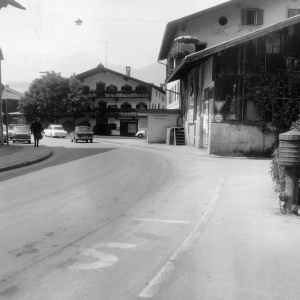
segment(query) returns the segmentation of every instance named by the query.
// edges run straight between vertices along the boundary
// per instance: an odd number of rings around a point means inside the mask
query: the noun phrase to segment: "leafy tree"
[[[68,113],[72,113],[74,117],[75,120],[78,115],[80,115],[84,114],[90,111],[90,107],[91,101],[89,96],[91,91],[90,90],[89,86],[79,81],[74,74],[69,78],[69,90],[70,90],[65,102],[66,106],[66,110]]]
[[[62,77],[59,73],[53,72],[48,72],[40,78],[35,79],[31,84],[28,92],[25,92],[25,96],[21,99],[19,103],[19,107],[20,111],[26,114],[31,117],[34,115],[44,117],[50,120],[54,120],[58,118],[60,113],[66,111],[65,103],[69,93],[69,79]]]
[[[254,100],[255,105],[261,115],[261,119],[264,123],[266,114],[269,110],[273,112],[273,120],[271,125],[275,128],[275,133],[278,134],[288,130],[297,119],[300,111],[300,78],[299,73],[292,68],[288,68],[287,70],[278,70],[274,72],[267,72],[264,66],[261,66],[259,71],[256,77],[246,79],[246,88],[248,92],[246,96],[249,99]]]
[[[31,120],[38,116],[45,118],[51,121],[55,121],[59,117],[68,113],[74,115],[74,120],[78,115],[82,115],[90,110],[90,100],[89,96],[90,90],[86,84],[82,84],[79,80],[77,80],[75,75],[73,75],[69,78],[65,78],[60,75],[60,73],[57,73],[53,72],[48,72],[40,78],[34,80],[30,86],[28,92],[25,92],[25,96],[19,101],[19,110],[27,115],[28,120]]]

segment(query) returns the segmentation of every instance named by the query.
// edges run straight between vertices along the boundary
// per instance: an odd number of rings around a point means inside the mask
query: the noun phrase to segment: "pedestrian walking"
[[[43,128],[40,122],[40,118],[36,117],[35,121],[32,123],[31,128],[31,132],[34,136],[34,143],[35,143],[34,147],[39,147],[39,141],[42,137],[42,132],[44,132]]]

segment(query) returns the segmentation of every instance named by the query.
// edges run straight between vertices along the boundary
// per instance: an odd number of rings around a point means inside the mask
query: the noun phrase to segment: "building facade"
[[[148,125],[148,121],[147,114],[138,113],[136,109],[141,109],[146,110],[151,108],[160,109],[165,107],[165,92],[163,88],[137,79],[130,76],[130,67],[126,67],[126,73],[124,74],[105,68],[101,63],[98,67],[83,73],[77,75],[76,77],[84,83],[87,84],[92,92],[91,97],[92,112],[82,118],[75,121],[79,124],[84,118],[88,118],[91,126],[96,134],[103,135],[108,134],[126,136],[134,136],[136,132],[143,129],[147,129]]]
[[[165,32],[159,56],[159,60],[167,59],[167,70],[166,85],[168,91],[178,84],[180,96],[179,106],[183,114],[185,132],[187,143],[195,147],[208,149],[209,153],[226,153],[234,151],[264,151],[272,146],[275,136],[263,134],[257,127],[244,125],[261,118],[252,102],[245,99],[246,91],[246,78],[257,76],[259,66],[264,65],[267,71],[280,69],[286,70],[291,60],[296,64],[299,56],[298,37],[298,27],[300,8],[300,1],[265,1],[247,0],[245,1],[230,1],[209,9],[169,23]],[[271,122],[272,117],[268,116]]]

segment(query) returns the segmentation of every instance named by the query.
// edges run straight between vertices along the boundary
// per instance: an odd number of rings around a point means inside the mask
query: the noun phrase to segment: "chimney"
[[[127,66],[126,67],[126,75],[130,77],[130,71],[131,67]]]

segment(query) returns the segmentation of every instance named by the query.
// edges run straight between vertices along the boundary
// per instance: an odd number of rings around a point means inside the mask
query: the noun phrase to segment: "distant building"
[[[137,113],[137,109],[146,110],[150,108],[157,109],[161,109],[166,108],[165,90],[161,87],[155,86],[154,84],[145,82],[130,76],[130,67],[126,67],[126,73],[124,74],[109,69],[100,64],[95,68],[77,75],[77,78],[89,86],[91,90],[92,108],[90,113],[76,120],[76,125],[80,124],[87,117],[91,126],[96,134],[104,135],[108,134],[126,136],[134,136],[138,130],[147,129],[147,114]]]

